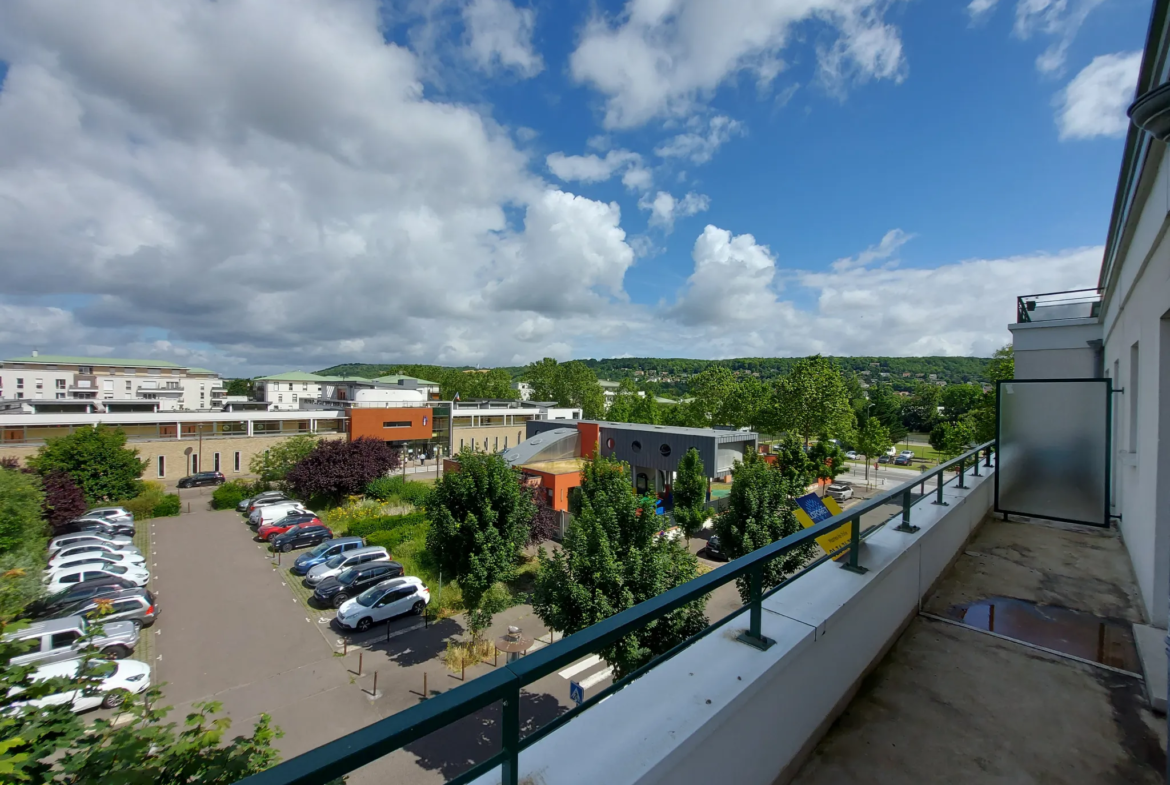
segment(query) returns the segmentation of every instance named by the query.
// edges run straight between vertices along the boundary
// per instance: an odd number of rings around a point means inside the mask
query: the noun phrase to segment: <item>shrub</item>
[[[163,484],[155,481],[145,481],[143,485],[143,491],[137,496],[128,500],[117,502],[117,504],[124,507],[134,515],[136,519],[148,519],[157,516],[156,507],[163,503],[168,495]],[[178,495],[168,494],[175,497],[176,503],[178,503]],[[175,513],[165,513],[168,515],[179,514]]]
[[[384,501],[391,501],[396,499],[414,506],[422,506],[432,489],[430,485],[423,483],[407,481],[400,475],[378,477],[366,486],[365,495]]]
[[[48,440],[35,456],[26,461],[28,466],[44,476],[58,470],[70,475],[92,505],[115,499],[132,497],[142,492],[142,483],[139,479],[148,462],[139,458],[136,450],[126,447],[127,435],[120,429],[99,425],[94,428],[84,428],[65,436]]]
[[[411,527],[426,521],[425,513],[416,512],[403,515],[396,515],[372,517],[350,523],[346,533],[353,536],[369,537],[376,533],[390,532],[403,527]]]
[[[240,481],[227,482],[216,488],[212,495],[212,508],[217,509],[235,509],[239,502],[254,495],[253,483]]]
[[[370,482],[382,476],[399,465],[399,451],[383,441],[365,437],[350,442],[330,440],[320,442],[287,473],[285,480],[290,487],[304,498],[319,495],[339,500],[347,495],[360,494]]]
[[[154,517],[166,517],[179,515],[181,510],[181,504],[180,497],[176,494],[166,494],[157,502],[153,508],[152,513]]]
[[[327,511],[322,517],[324,522],[336,533],[341,532],[352,532],[353,527],[370,520],[386,516],[390,511],[388,506],[374,500],[362,499],[352,499],[344,504]]]

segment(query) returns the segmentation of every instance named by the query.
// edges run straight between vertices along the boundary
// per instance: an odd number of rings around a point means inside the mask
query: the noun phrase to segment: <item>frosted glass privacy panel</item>
[[[1109,449],[1109,379],[1043,381],[1039,380],[1001,382],[999,386],[998,438],[999,452],[996,479],[996,510],[1034,517],[1103,526],[1107,526]]]

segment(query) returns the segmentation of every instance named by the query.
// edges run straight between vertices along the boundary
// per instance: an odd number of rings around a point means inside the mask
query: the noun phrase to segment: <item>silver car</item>
[[[113,523],[134,523],[134,515],[124,507],[117,507],[102,507],[89,510],[79,517],[83,519],[98,519]]]
[[[132,552],[138,552],[138,548],[132,544],[132,538],[122,535],[110,537],[93,532],[83,532],[79,533],[61,535],[51,540],[48,546],[48,550],[51,555],[65,548],[78,545],[84,545],[99,544],[108,546],[116,550]]]
[[[379,546],[368,546],[343,552],[330,558],[326,561],[311,567],[304,581],[309,586],[314,587],[327,578],[337,576],[346,569],[363,565],[374,562],[387,562],[391,559],[385,547]]]
[[[81,658],[88,646],[95,647],[101,656],[111,659],[123,659],[133,653],[139,638],[138,627],[129,621],[112,621],[102,625],[102,634],[88,641],[82,639],[90,632],[90,624],[81,616],[70,616],[65,618],[36,622],[24,628],[5,635],[3,640],[24,642],[32,648],[10,659],[12,665],[40,664]]]

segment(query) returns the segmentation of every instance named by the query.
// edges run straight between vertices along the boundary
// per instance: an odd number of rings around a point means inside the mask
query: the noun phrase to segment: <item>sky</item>
[[[538,359],[635,356],[988,355],[1009,341],[1016,295],[1096,286],[1151,3],[1147,0],[452,0],[180,0],[151,4],[6,0],[0,14],[0,358],[31,353],[158,358],[241,376],[349,362],[519,365]]]

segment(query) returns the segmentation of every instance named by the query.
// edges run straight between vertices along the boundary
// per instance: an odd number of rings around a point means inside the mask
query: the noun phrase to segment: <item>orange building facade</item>
[[[365,437],[386,441],[410,441],[431,439],[434,432],[432,408],[357,408],[349,409],[349,436],[351,441]]]

